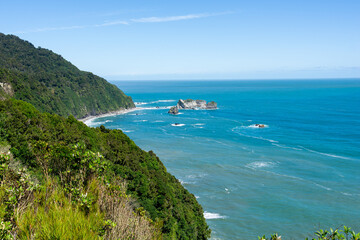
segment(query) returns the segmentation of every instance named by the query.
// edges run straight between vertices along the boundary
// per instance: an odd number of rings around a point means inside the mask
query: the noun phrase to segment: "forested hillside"
[[[146,152],[142,150],[120,130],[110,130],[103,127],[91,128],[75,119],[127,108],[135,107],[132,100],[116,87],[105,80],[90,73],[81,71],[60,56],[46,49],[36,48],[30,43],[22,40],[15,36],[0,34],[0,222],[0,239],[206,239],[211,235],[203,215],[203,210],[193,195],[186,190],[175,177],[169,174],[159,159],[152,151]]]
[[[126,205],[141,219],[148,219],[148,224],[143,223],[144,229],[151,233],[153,238],[160,238],[157,229],[161,231],[164,239],[205,239],[209,237],[210,232],[203,216],[203,210],[193,195],[186,190],[175,177],[168,173],[159,159],[152,151],[146,152],[142,150],[120,130],[110,130],[103,127],[91,128],[71,116],[66,118],[53,114],[39,112],[31,104],[16,100],[9,99],[0,102],[0,145],[10,150],[7,158],[11,157],[12,161],[6,160],[6,156],[2,154],[0,174],[1,181],[0,196],[5,201],[0,201],[0,220],[7,223],[9,232],[21,233],[25,238],[46,230],[38,221],[48,218],[48,228],[61,226],[61,223],[49,224],[69,211],[73,214],[79,214],[82,224],[91,223],[94,229],[89,229],[86,234],[97,237],[87,239],[95,239],[111,235],[111,229],[122,224],[116,221],[122,216],[115,213],[114,206],[118,206],[118,202],[126,196],[132,196]],[[25,171],[28,175],[26,185],[23,175]],[[11,189],[19,189],[20,185],[22,190],[14,193]],[[115,238],[109,237],[104,239],[124,239],[119,236]],[[19,165],[27,169],[21,172]],[[39,183],[35,189],[34,183]],[[140,239],[131,237],[125,239]],[[39,198],[46,202],[39,202]],[[52,212],[45,212],[52,208]],[[34,229],[29,230],[32,225]],[[56,214],[52,216],[47,214]]]
[[[32,104],[38,109],[43,112],[56,113],[62,116],[67,116],[72,115],[79,119],[91,115],[96,115],[118,110],[122,108],[130,108],[134,107],[131,97],[127,96],[119,89],[105,80],[89,72],[81,71],[65,59],[49,50],[41,48],[36,48],[30,43],[12,35],[5,35],[0,32],[0,83],[7,83],[11,85],[12,95],[15,99],[23,100]],[[0,100],[5,94],[0,85]]]

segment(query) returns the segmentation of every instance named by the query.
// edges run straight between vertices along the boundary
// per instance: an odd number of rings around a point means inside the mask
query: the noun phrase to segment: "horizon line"
[[[314,80],[360,80],[360,77],[334,77],[328,78],[330,77],[326,77],[320,78],[322,77],[317,77],[315,78],[253,78],[225,79],[127,79],[109,80],[105,78],[108,81],[267,81],[271,81],[278,80],[276,81],[297,80],[307,80],[305,81]]]

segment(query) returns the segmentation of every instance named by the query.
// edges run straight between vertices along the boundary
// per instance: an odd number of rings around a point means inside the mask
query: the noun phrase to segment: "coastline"
[[[120,109],[115,111],[112,111],[107,113],[95,115],[91,115],[87,117],[79,119],[76,119],[82,122],[88,126],[89,126],[90,123],[96,119],[104,117],[106,117],[118,115],[124,114],[137,110],[136,106],[135,108],[124,109]]]

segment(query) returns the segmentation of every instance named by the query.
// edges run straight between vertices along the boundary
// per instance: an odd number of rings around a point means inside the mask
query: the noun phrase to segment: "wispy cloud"
[[[190,14],[188,15],[178,16],[160,17],[150,17],[144,18],[132,19],[130,20],[134,22],[147,23],[166,22],[176,21],[187,20],[193,19],[202,18],[209,16],[210,15],[204,14]]]
[[[107,26],[120,25],[126,25],[130,24],[126,21],[118,20],[116,21],[114,21],[106,22],[102,24],[97,24],[93,26],[97,27],[103,27]]]
[[[159,17],[151,17],[139,18],[128,20],[118,20],[110,21],[102,23],[90,25],[62,26],[64,27],[50,27],[34,29],[22,31],[13,32],[9,34],[18,34],[35,33],[40,32],[57,31],[66,30],[81,29],[95,27],[103,27],[119,25],[129,25],[130,22],[137,23],[155,23],[166,22],[179,21],[195,19],[204,18],[214,16],[230,14],[233,12],[222,12],[220,13],[210,13],[192,14],[175,16]]]
[[[132,22],[149,23],[167,22],[176,21],[188,20],[193,19],[204,18],[214,16],[223,15],[233,13],[231,12],[222,12],[220,13],[210,13],[192,14],[176,16],[158,17],[150,17],[134,19],[131,19]]]

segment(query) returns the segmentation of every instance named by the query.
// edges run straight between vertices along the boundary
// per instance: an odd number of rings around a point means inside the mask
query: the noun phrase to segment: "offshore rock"
[[[204,100],[196,100],[188,99],[184,100],[180,99],[178,102],[176,107],[179,109],[217,109],[217,105],[216,102],[212,101],[208,103]]]
[[[211,101],[206,104],[206,109],[217,109],[217,103],[213,101]]]
[[[177,106],[173,106],[173,108],[172,106],[168,112],[169,114],[176,115],[179,113],[178,108]]]

